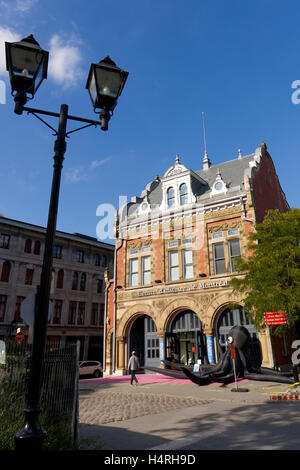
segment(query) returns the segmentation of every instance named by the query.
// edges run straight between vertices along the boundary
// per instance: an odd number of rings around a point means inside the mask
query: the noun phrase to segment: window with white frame
[[[175,192],[173,187],[170,187],[167,191],[167,204],[168,208],[173,208],[175,205]]]
[[[231,272],[237,272],[236,265],[236,263],[241,254],[240,245],[240,240],[238,239],[230,239],[232,240],[228,240],[228,247],[229,251],[230,263]]]
[[[183,279],[190,279],[194,277],[193,266],[193,253],[192,249],[183,249],[182,252],[182,265],[183,275]]]
[[[130,269],[129,274],[129,283],[130,287],[134,287],[138,286],[138,258],[131,258],[129,264]]]
[[[184,182],[180,187],[179,189],[180,197],[180,205],[182,205],[187,204],[188,200],[188,193],[187,186]]]
[[[142,266],[142,285],[149,285],[151,282],[151,263],[150,256],[144,256],[141,258]]]
[[[169,251],[169,280],[171,281],[175,281],[179,280],[179,260],[178,251]]]
[[[224,243],[222,242],[218,243],[214,243],[213,245],[213,249],[214,269],[215,275],[222,274],[226,273],[226,265],[225,260]]]

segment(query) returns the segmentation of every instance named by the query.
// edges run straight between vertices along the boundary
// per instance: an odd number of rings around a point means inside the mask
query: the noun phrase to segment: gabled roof
[[[163,182],[167,178],[172,168],[180,165],[190,172],[191,178],[192,191],[198,203],[212,202],[232,197],[241,196],[245,194],[245,175],[251,176],[251,168],[256,166],[260,159],[260,147],[254,153],[212,166],[206,169],[193,171],[189,170],[177,160],[177,162],[167,170],[162,178]],[[130,220],[138,222],[144,220],[147,216],[147,211],[144,216],[140,210],[140,208],[144,201],[150,205],[151,210],[157,210],[163,201],[162,182],[157,176],[154,181],[148,184],[145,190],[142,192],[140,197],[133,198],[131,202],[125,206],[120,211],[120,222],[125,221],[126,213]],[[212,189],[218,175],[226,185],[226,192],[220,192],[220,194],[212,193]],[[177,176],[180,176],[180,171]]]

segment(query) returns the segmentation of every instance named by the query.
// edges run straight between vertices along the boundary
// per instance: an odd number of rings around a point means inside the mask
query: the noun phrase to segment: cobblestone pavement
[[[198,399],[194,397],[184,397],[164,394],[142,393],[111,391],[112,390],[102,391],[98,390],[93,392],[91,396],[86,395],[82,395],[80,401],[80,423],[97,425],[136,418],[141,416],[157,414],[198,405],[204,405],[213,401],[211,400]]]
[[[255,449],[260,450],[299,449],[300,401],[286,402],[270,402],[270,394],[284,392],[289,388],[282,384],[244,381],[238,387],[249,393],[231,393],[234,385],[222,386],[218,384],[201,387],[191,383],[141,383],[136,387],[125,382],[119,383],[95,383],[91,381],[80,382],[79,415],[79,437],[88,443],[90,449],[116,450],[149,450],[192,449],[199,450],[208,449],[212,450],[231,449]]]

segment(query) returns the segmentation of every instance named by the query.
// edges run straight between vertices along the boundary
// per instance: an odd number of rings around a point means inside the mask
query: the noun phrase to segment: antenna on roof
[[[208,169],[211,165],[210,159],[209,158],[207,154],[206,142],[206,138],[205,125],[204,112],[202,112],[203,129],[204,139],[204,146],[205,154],[203,160],[203,169]]]

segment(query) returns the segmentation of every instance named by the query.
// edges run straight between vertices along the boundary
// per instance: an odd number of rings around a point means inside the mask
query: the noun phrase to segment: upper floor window
[[[170,187],[167,191],[167,204],[168,208],[173,208],[175,205],[175,192],[173,187]]]
[[[69,304],[68,324],[75,324],[77,309],[77,302],[75,301],[70,301]]]
[[[10,236],[11,235],[0,234],[0,248],[3,248],[7,249],[9,248]]]
[[[188,201],[188,195],[187,186],[184,182],[180,187],[179,189],[180,195],[180,205],[183,205],[187,203]]]
[[[86,306],[85,302],[79,302],[78,305],[77,326],[78,325],[84,325],[85,321],[85,310]]]
[[[177,247],[177,249],[172,249],[168,251],[168,268],[169,276],[168,278],[170,282],[178,281],[181,279],[186,280],[194,278],[193,253],[193,248],[186,245],[192,245],[192,238],[186,238],[182,240],[173,240],[169,241],[167,247],[169,248],[173,248]]]
[[[138,286],[138,258],[134,258],[130,259],[129,267],[130,271],[129,272],[129,283],[130,287],[134,287]]]
[[[225,274],[229,269],[231,273],[237,272],[236,265],[237,260],[241,255],[240,240],[236,238],[234,239],[228,239],[228,252],[226,247],[226,246],[223,242],[213,243],[212,247],[213,253],[214,271],[215,275]]]
[[[213,248],[214,270],[216,275],[226,273],[225,253],[224,248],[224,244],[225,243],[221,242],[219,243],[213,243]]]
[[[53,317],[53,324],[60,324],[61,322],[62,308],[63,304],[63,300],[56,299],[54,300]]]
[[[107,256],[105,255],[101,255],[101,265],[102,267],[106,267],[107,265]]]
[[[31,253],[32,240],[30,239],[26,239],[25,244],[24,252],[25,251],[27,253]]]
[[[182,250],[182,265],[183,275],[183,279],[190,279],[194,277],[193,264],[193,253],[192,249],[186,249]]]
[[[103,289],[103,281],[102,279],[98,279],[96,280],[97,288],[97,293],[102,293]]]
[[[237,272],[236,265],[236,263],[241,254],[240,245],[240,240],[238,239],[230,239],[232,240],[228,240],[228,245],[230,261],[230,266],[231,272]]]
[[[35,241],[34,248],[33,252],[34,252],[35,255],[39,255],[40,253],[40,249],[41,245],[40,241]]]
[[[94,257],[94,262],[95,266],[100,266],[100,256],[99,254],[95,254]]]
[[[77,290],[78,288],[78,273],[76,272],[73,273],[72,282],[72,290]]]
[[[53,257],[59,259],[63,258],[62,257],[62,246],[58,245],[54,245]]]
[[[6,313],[7,295],[0,295],[0,322],[4,322],[5,313]]]
[[[85,291],[86,287],[86,274],[84,273],[81,274],[80,283],[80,289],[81,291]]]
[[[21,317],[21,305],[22,301],[26,298],[23,296],[17,296],[15,309],[14,318],[14,322],[20,323],[23,321]]]
[[[57,276],[57,282],[56,287],[59,288],[63,288],[64,272],[63,270],[59,270]]]
[[[175,281],[179,280],[179,260],[178,251],[169,251],[169,280],[171,281]]]
[[[1,282],[9,282],[9,279],[11,267],[11,263],[9,261],[5,261],[3,264],[2,268],[1,277]]]
[[[84,263],[84,251],[80,249],[77,249],[76,252],[76,258],[78,262],[83,263]]]
[[[28,285],[32,285],[33,281],[33,277],[34,271],[33,269],[26,269],[25,280],[25,284]]]
[[[151,260],[150,256],[145,256],[141,258],[142,264],[142,285],[147,285],[151,283]]]

